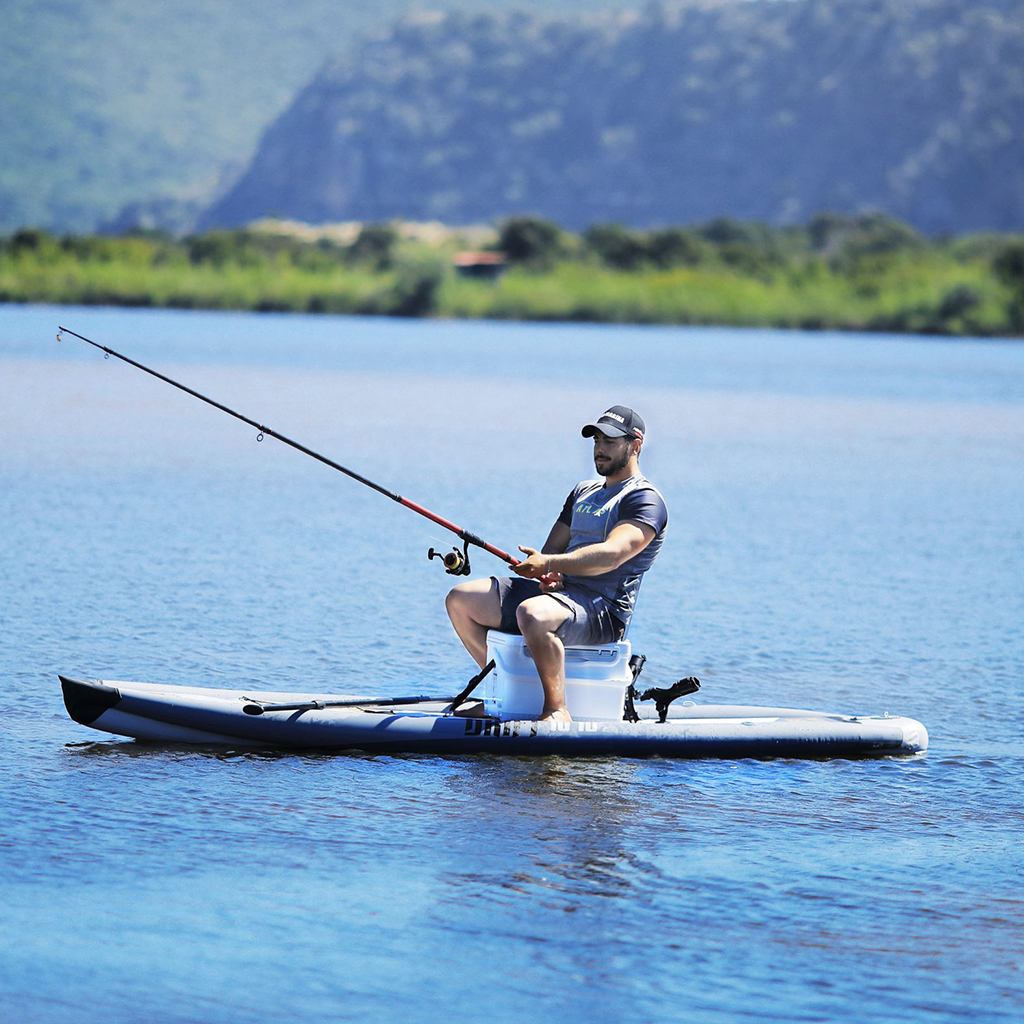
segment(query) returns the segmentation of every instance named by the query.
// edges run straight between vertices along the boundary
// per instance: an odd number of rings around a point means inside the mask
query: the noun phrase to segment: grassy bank
[[[1018,335],[1024,332],[1024,239],[989,235],[930,243],[887,218],[833,218],[785,230],[721,220],[698,228],[638,233],[607,224],[573,236],[546,222],[527,219],[506,222],[490,246],[508,254],[509,270],[495,282],[459,277],[452,267],[452,257],[468,240],[455,232],[413,237],[390,226],[366,226],[347,241],[269,229],[211,233],[179,240],[157,236],[56,238],[30,229],[0,241],[0,301],[392,315],[849,329],[972,335]]]

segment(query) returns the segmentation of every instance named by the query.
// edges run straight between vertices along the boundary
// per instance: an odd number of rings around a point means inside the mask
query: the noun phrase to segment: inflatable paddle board
[[[784,708],[689,703],[671,708],[666,721],[658,721],[652,709],[640,708],[640,721],[579,718],[573,722],[539,721],[530,718],[466,717],[451,713],[452,698],[411,697],[388,699],[330,694],[303,694],[81,679],[60,676],[65,704],[71,719],[97,730],[142,741],[282,749],[356,750],[381,753],[555,755],[566,757],[612,756],[682,758],[847,758],[918,754],[927,749],[928,733],[922,724],[908,717],[843,715]],[[486,712],[486,703],[470,702],[469,708]]]

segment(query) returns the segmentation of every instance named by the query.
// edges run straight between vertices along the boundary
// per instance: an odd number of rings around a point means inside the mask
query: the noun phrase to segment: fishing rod
[[[519,564],[520,560],[424,507],[392,491],[323,455],[157,371],[138,362],[133,359],[64,327],[58,326],[57,341],[62,342],[62,334],[71,335],[104,352],[104,359],[112,356],[153,376],[221,411],[255,428],[258,432],[256,440],[261,442],[266,434],[404,506],[458,536],[463,542],[463,550],[456,548],[447,553],[435,552],[434,548],[429,548],[428,559],[440,558],[448,575],[470,575],[469,544],[475,545],[513,566]]]

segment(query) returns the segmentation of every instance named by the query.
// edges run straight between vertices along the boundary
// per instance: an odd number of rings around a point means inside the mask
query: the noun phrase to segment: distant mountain
[[[349,46],[356,32],[380,31],[414,3],[410,0],[121,0],[1,0],[0,5],[0,235],[31,224],[56,230],[91,230],[101,223],[180,226],[208,205],[222,184],[229,184],[247,165],[263,131],[328,59]],[[427,0],[432,7],[490,10],[521,6],[524,0]],[[546,9],[557,11],[618,8],[630,0],[545,0]]]
[[[310,221],[411,219],[470,224],[524,211],[545,216],[574,229],[605,220],[639,226],[700,221],[721,215],[783,223],[806,219],[817,210],[881,209],[930,233],[1024,229],[1024,0],[799,0],[753,3],[736,0],[698,0],[677,5],[654,5],[626,16],[544,19],[523,14],[413,16],[326,67],[266,131],[253,161],[234,187],[202,215],[201,227],[230,226],[271,215]]]

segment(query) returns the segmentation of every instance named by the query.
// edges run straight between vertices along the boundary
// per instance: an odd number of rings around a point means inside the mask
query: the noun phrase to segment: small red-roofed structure
[[[457,252],[453,259],[453,264],[456,270],[461,276],[481,279],[496,280],[507,268],[507,261],[503,252],[477,251]]]

